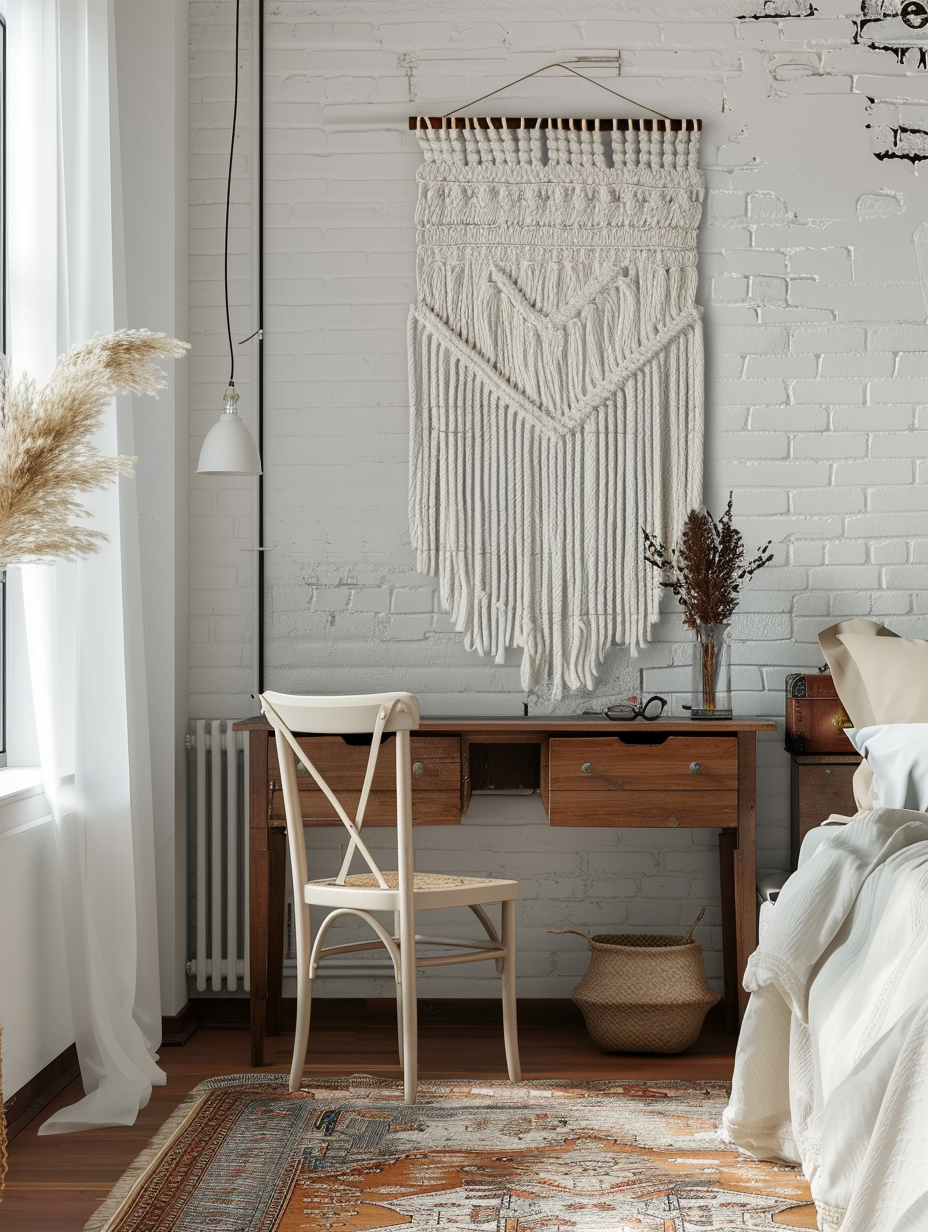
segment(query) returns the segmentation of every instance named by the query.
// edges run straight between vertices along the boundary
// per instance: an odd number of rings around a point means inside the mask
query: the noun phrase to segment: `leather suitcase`
[[[843,731],[852,725],[838,698],[832,677],[829,673],[797,674],[786,676],[785,744],[788,752],[800,754],[854,753],[854,748]]]

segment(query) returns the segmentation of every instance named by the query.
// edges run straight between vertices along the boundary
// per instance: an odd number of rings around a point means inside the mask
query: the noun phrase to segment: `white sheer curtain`
[[[56,824],[73,1022],[86,1097],[46,1120],[40,1134],[132,1123],[164,1076],[155,1062],[160,1033],[151,777],[144,670],[135,497],[131,478],[91,499],[94,524],[110,537],[102,552],[76,564],[33,566],[23,569],[30,667],[45,788]],[[112,0],[8,0],[9,130],[10,338],[14,377],[25,371],[43,383],[60,353],[95,333],[108,333],[124,324]],[[132,453],[131,409],[114,402],[102,433],[101,446],[108,453]]]

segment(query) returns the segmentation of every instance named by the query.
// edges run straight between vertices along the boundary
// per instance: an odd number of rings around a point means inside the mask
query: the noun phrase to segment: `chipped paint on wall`
[[[861,0],[859,14],[847,14],[848,46],[891,54],[905,73],[899,75],[899,99],[882,99],[868,95],[872,152],[877,159],[906,161],[914,166],[928,159],[928,111],[924,106],[924,90],[910,79],[912,71],[928,70],[928,0]],[[778,53],[766,57],[772,93],[784,93],[803,78],[816,78],[821,92],[859,92],[859,79],[868,76],[863,65],[858,72],[853,64],[845,66],[845,73],[836,75],[828,57],[829,49],[826,44],[822,50]],[[742,15],[741,21],[769,19],[783,22],[821,17],[818,7],[793,0],[765,0],[754,12]]]
[[[894,55],[899,65],[912,64],[921,69],[928,68],[928,4],[923,0],[861,0],[861,16],[856,22],[855,42],[861,42],[873,50],[887,52]]]

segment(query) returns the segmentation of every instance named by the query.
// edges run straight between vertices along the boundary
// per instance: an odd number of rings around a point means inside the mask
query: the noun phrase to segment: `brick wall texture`
[[[818,5],[725,0],[655,5],[622,0],[578,0],[569,6],[515,0],[405,3],[400,0],[284,0],[266,7],[265,249],[267,685],[318,693],[407,688],[420,695],[425,713],[521,713],[518,652],[502,666],[468,653],[440,608],[434,580],[416,574],[408,536],[405,318],[414,292],[414,196],[420,155],[405,122],[409,113],[441,114],[553,60],[621,53],[621,64],[583,68],[603,84],[672,115],[701,115],[708,191],[700,243],[700,290],[707,344],[706,504],[720,513],[729,491],[749,552],[771,538],[775,561],[750,582],[733,625],[735,712],[782,719],[784,675],[819,665],[818,630],[841,616],[871,616],[905,635],[923,635],[928,581],[928,372],[926,184],[916,135],[928,126],[928,78],[921,47],[876,50],[856,37],[856,0]],[[522,880],[520,994],[565,997],[586,965],[581,941],[546,935],[546,928],[679,930],[708,905],[701,937],[712,982],[720,986],[719,888],[714,832],[548,829],[538,799],[481,799],[459,827],[420,831],[421,867],[517,876]],[[232,92],[233,0],[191,0],[191,471],[203,436],[220,409],[227,368],[221,276],[223,203]],[[253,495],[250,481],[198,478],[191,492],[191,711],[194,716],[241,716],[251,712]],[[582,710],[633,693],[663,692],[677,712],[688,697],[690,643],[670,602],[651,644],[636,660],[617,647],[595,692],[553,703],[541,693],[528,699],[534,712]],[[230,262],[233,335],[243,339],[254,329],[250,11],[244,4],[241,129],[235,153]],[[505,114],[622,115],[622,103],[555,69],[481,106]],[[788,865],[788,764],[779,735],[759,741],[759,866]],[[496,977],[476,968],[423,979],[432,995],[472,995]],[[320,990],[334,996],[374,993],[381,981],[332,978]],[[240,346],[236,374],[246,418],[252,401],[250,346]],[[335,853],[336,834],[312,834],[314,857]],[[900,23],[888,16],[884,43],[899,35]]]

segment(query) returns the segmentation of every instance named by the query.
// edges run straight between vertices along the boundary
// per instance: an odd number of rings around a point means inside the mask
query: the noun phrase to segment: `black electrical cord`
[[[264,21],[265,7],[264,0],[255,0],[258,4],[258,19],[257,54],[259,58],[258,115],[258,131],[256,135],[258,174],[258,342],[256,390],[256,420],[259,455],[264,458],[264,362],[263,339],[264,281],[264,180],[265,176],[264,119]],[[258,627],[256,631],[256,647],[257,681],[259,694],[264,691],[265,659],[265,570],[263,545],[264,541],[264,472],[258,476],[258,510],[257,543],[263,547],[258,553],[257,577],[258,597]]]
[[[230,314],[229,279],[229,236],[232,180],[239,96],[240,11],[241,0],[236,1],[235,49],[234,58],[234,96],[231,138],[226,190],[224,237],[224,298],[230,361],[229,386],[234,387],[234,369],[235,363]]]
[[[255,157],[258,161],[259,178],[257,204],[259,245],[258,258],[258,327],[243,343],[258,337],[257,371],[255,384],[257,441],[259,457],[264,454],[263,408],[264,374],[263,349],[264,264],[263,255],[264,207],[264,0],[256,0],[259,15],[256,53],[260,69],[260,82],[258,92],[258,118]],[[226,189],[224,236],[224,300],[230,361],[229,386],[234,388],[234,373],[235,355],[231,326],[229,287],[229,237],[232,181],[239,99],[239,69],[241,14],[241,0],[236,0],[233,116]],[[264,497],[263,474],[259,471],[257,497],[257,583],[258,603],[255,642],[257,693],[264,690],[265,583],[263,537],[264,529]]]

